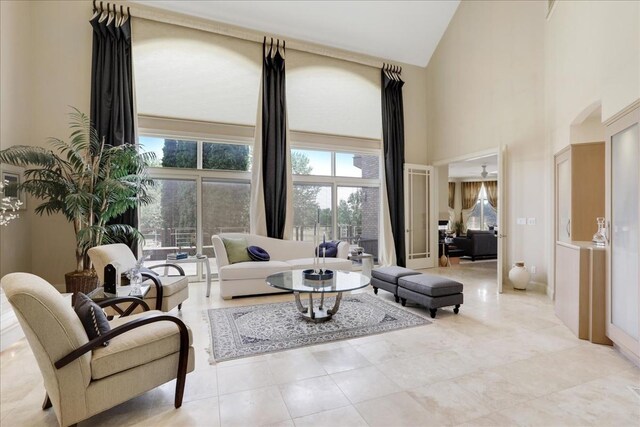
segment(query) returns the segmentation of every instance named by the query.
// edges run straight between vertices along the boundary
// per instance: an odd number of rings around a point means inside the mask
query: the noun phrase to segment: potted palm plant
[[[34,209],[40,215],[62,213],[73,226],[76,243],[75,248],[76,270],[65,275],[67,292],[86,292],[97,287],[97,277],[86,254],[89,248],[102,244],[139,241],[142,237],[138,230],[129,225],[111,223],[116,218],[132,208],[150,203],[152,199],[148,190],[154,183],[146,176],[146,169],[154,159],[154,153],[139,153],[134,145],[127,144],[116,147],[109,146],[98,135],[85,114],[74,108],[70,115],[70,136],[68,142],[54,137],[47,139],[53,150],[40,147],[17,145],[0,151],[0,162],[25,167],[25,180],[19,187],[43,202]]]

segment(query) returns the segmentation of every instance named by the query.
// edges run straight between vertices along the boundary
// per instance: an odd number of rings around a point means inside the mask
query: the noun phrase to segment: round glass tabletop
[[[370,282],[370,278],[357,272],[341,271],[335,271],[333,278],[321,281],[311,280],[303,278],[303,270],[294,270],[277,273],[266,277],[266,282],[271,286],[280,289],[297,292],[308,293],[318,293],[341,292],[359,289],[367,286]]]

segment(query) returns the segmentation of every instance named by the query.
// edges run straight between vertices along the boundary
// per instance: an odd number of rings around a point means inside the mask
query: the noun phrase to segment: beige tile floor
[[[193,330],[197,369],[188,376],[184,405],[177,411],[172,405],[174,384],[170,383],[83,422],[80,426],[221,426],[366,426],[483,425],[495,426],[524,425],[554,426],[559,425],[640,426],[640,399],[630,388],[640,386],[640,371],[611,348],[592,344],[576,339],[553,314],[553,304],[540,293],[508,291],[498,296],[492,263],[477,263],[431,271],[460,280],[465,284],[465,302],[458,316],[445,308],[430,325],[383,334],[209,365],[209,332],[203,311],[208,308],[290,300],[291,296],[283,295],[224,301],[219,298],[214,282],[211,298],[204,298],[204,283],[191,284],[190,299],[184,304],[181,316]],[[0,424],[4,426],[57,425],[53,410],[40,410],[44,391],[40,373],[26,341],[22,340],[0,354]],[[391,294],[381,291],[379,297],[392,302]],[[416,307],[409,307],[425,315],[426,311]]]

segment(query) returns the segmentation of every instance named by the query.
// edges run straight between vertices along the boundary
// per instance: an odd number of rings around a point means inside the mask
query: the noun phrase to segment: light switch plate
[[[527,224],[530,225],[536,225],[536,218],[527,218]]]
[[[517,225],[526,225],[526,218],[517,218]]]

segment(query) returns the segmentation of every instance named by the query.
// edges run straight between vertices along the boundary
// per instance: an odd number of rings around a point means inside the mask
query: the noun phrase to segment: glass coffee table
[[[350,291],[366,287],[370,282],[370,278],[357,272],[339,271],[335,271],[333,278],[320,281],[304,279],[303,274],[303,270],[293,270],[278,273],[271,275],[266,278],[266,282],[272,287],[293,292],[295,297],[295,303],[298,310],[305,319],[318,323],[330,320],[334,314],[338,311],[343,292]],[[332,308],[326,308],[324,305],[324,299],[325,293],[337,293],[335,302]],[[304,307],[301,301],[300,294],[306,292],[309,296],[309,302],[308,307]],[[318,293],[322,296],[318,307],[314,307],[313,302],[313,293]]]

